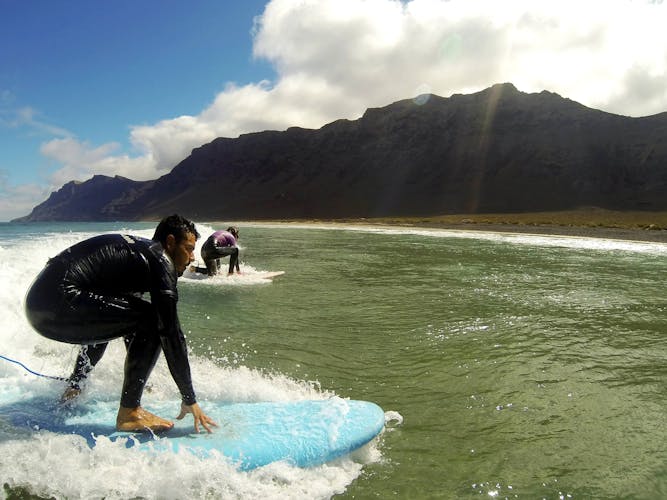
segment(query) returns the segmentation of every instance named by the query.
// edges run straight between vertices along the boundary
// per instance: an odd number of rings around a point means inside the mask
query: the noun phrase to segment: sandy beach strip
[[[286,224],[358,225],[375,226],[421,228],[530,234],[580,237],[667,243],[667,212],[623,212],[592,208],[571,211],[510,214],[465,214],[417,217],[404,217],[301,219],[264,220],[255,222]]]

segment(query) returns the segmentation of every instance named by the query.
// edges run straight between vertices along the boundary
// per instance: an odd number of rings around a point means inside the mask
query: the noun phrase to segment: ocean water
[[[667,498],[667,462],[665,414],[667,407],[667,318],[664,277],[667,273],[667,245],[613,240],[420,229],[241,223],[241,265],[247,276],[203,280],[187,274],[179,281],[181,323],[188,336],[195,389],[204,410],[207,400],[274,401],[339,397],[374,401],[385,410],[387,426],[381,437],[354,455],[306,470],[281,463],[242,473],[219,457],[200,458],[185,454],[164,454],[157,458],[109,443],[91,449],[74,437],[18,430],[0,418],[0,498],[231,498],[327,499],[332,498]],[[67,376],[75,359],[76,347],[44,339],[29,328],[22,311],[25,292],[48,258],[77,241],[102,232],[127,232],[150,238],[154,224],[0,224],[0,353],[43,375]],[[33,375],[19,365],[0,359],[0,406],[29,396],[58,398],[64,384]],[[124,352],[121,341],[114,341],[93,373],[81,399],[115,401],[119,398]],[[148,408],[174,400],[173,418],[178,412],[178,394],[163,359],[159,361],[142,404]],[[256,271],[286,271],[272,282],[252,277]],[[203,236],[221,227],[199,223]]]

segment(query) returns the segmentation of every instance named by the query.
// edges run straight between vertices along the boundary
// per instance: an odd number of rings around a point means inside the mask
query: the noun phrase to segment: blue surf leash
[[[62,377],[52,376],[39,373],[32,370],[22,363],[16,360],[7,357],[2,355],[0,355],[2,359],[16,364],[20,366],[30,373],[40,377],[56,380],[62,381],[66,381],[69,379]]]

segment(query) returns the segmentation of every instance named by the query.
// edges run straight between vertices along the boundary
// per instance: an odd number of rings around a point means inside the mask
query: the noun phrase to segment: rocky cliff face
[[[358,121],[339,120],[316,130],[294,128],[243,135],[236,139],[220,138],[197,149],[168,174],[154,181],[144,182],[98,176],[81,184],[68,183],[22,220],[130,220],[159,218],[174,211],[199,220],[360,217],[459,213],[558,210],[590,205],[613,209],[667,210],[667,113],[641,118],[630,118],[594,110],[546,91],[534,94],[521,93],[511,84],[500,84],[475,94],[444,98],[433,95],[397,102],[381,109],[369,109]]]
[[[134,181],[120,176],[111,177],[100,175],[96,175],[86,182],[70,181],[59,190],[52,193],[46,201],[34,208],[29,216],[14,220],[19,222],[30,221],[90,221],[123,220],[117,211],[115,206],[119,205],[124,208],[124,202],[128,197],[132,198],[137,192],[150,186],[153,181],[145,182]]]

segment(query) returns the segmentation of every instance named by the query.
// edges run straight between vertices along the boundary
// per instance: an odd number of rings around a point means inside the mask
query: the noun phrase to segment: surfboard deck
[[[244,278],[255,279],[271,279],[285,274],[285,271],[253,271],[251,272],[243,272],[239,274],[234,274],[229,276],[225,273],[220,273],[214,277],[216,278],[221,277],[235,279],[239,279],[243,280]],[[189,267],[188,272],[189,277],[195,277],[199,279],[209,278],[206,268],[193,265]]]
[[[151,453],[177,452],[182,449],[203,457],[218,453],[227,457],[242,470],[249,470],[278,461],[284,461],[300,467],[309,467],[322,464],[348,454],[373,440],[384,428],[385,419],[383,410],[372,402],[334,398],[323,400],[307,400],[283,402],[234,403],[219,401],[205,401],[200,404],[205,411],[220,426],[211,433],[194,433],[192,418],[188,416],[181,421],[175,421],[174,428],[155,436],[150,433],[136,433],[116,432],[114,426],[117,402],[93,402],[69,408],[63,407],[51,401],[37,398],[0,407],[0,418],[25,431],[47,431],[62,434],[76,434],[85,438],[89,446],[95,447],[97,436],[106,436],[113,440],[126,438],[126,447],[137,446]],[[180,409],[177,401],[146,407],[159,415],[169,415]]]
[[[265,272],[259,272],[255,274],[255,275],[260,277],[264,279],[271,279],[278,276],[285,274],[285,271],[269,271]]]

